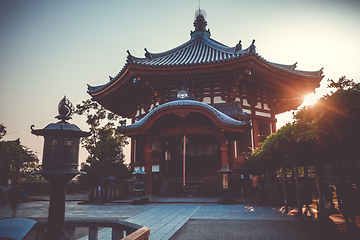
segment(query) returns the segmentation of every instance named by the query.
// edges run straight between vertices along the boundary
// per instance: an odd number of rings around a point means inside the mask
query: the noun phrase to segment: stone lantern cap
[[[52,137],[69,137],[73,138],[88,137],[92,133],[83,131],[77,126],[75,124],[71,124],[65,121],[71,119],[71,115],[73,114],[74,108],[71,102],[65,97],[59,102],[58,109],[59,115],[54,117],[62,121],[56,123],[52,123],[48,124],[45,128],[41,129],[33,129],[34,125],[31,126],[31,133],[35,135],[47,137],[51,136]]]
[[[136,176],[139,175],[146,175],[146,174],[141,168],[136,171],[137,172],[131,173]]]
[[[80,128],[73,124],[68,123],[67,120],[71,119],[71,115],[74,113],[74,108],[70,101],[65,96],[60,102],[58,106],[59,115],[55,117],[61,121],[55,123],[51,123],[42,129],[33,129],[33,125],[31,126],[32,134],[44,137],[44,143],[42,165],[42,170],[39,172],[35,172],[32,174],[43,174],[50,182],[50,179],[57,179],[61,176],[69,180],[73,177],[81,172],[78,171],[79,145],[80,137],[85,137],[90,136],[90,132],[81,131]]]
[[[224,167],[216,172],[219,173],[225,174],[233,172],[233,171],[228,168],[229,167],[223,166]]]

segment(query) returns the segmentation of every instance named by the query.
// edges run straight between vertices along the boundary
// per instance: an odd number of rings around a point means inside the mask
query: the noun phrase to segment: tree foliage
[[[1,139],[6,135],[7,131],[6,132],[6,128],[1,122],[0,127],[0,139]]]
[[[125,136],[117,132],[115,123],[119,120],[119,116],[108,111],[100,105],[89,99],[77,105],[75,113],[87,116],[87,123],[90,127],[91,131],[91,136],[87,138],[82,139],[82,146],[88,151],[89,155],[86,160],[86,162],[81,164],[81,170],[86,172],[87,174],[80,177],[80,180],[88,184],[94,184],[102,178],[113,176],[118,180],[125,179],[130,176],[130,171],[128,166],[124,164],[124,159],[123,148],[127,143]]]
[[[20,144],[20,139],[13,141],[0,141],[0,185],[5,186],[8,178],[13,181],[24,180],[35,180],[38,178],[36,176],[32,176],[31,173],[40,169],[39,161],[35,153],[25,146]],[[0,136],[3,137],[6,133],[6,127],[2,124],[0,124]]]
[[[261,148],[257,150],[252,154],[248,163],[251,166],[258,168],[276,168],[284,166],[291,166],[295,163],[298,165],[302,165],[308,162],[309,158],[313,151],[312,139],[308,138],[304,140],[302,132],[298,124],[294,123],[288,123],[276,132],[268,137],[262,144],[261,142]]]
[[[360,120],[360,84],[348,79],[342,76],[338,81],[328,80],[328,87],[336,90],[325,95],[315,104],[311,106],[307,106],[298,111],[294,116],[295,121],[281,128],[275,133],[267,138],[261,145],[261,149],[252,154],[249,163],[264,166],[279,166],[289,164],[295,161],[300,165],[303,163],[310,163],[313,157],[319,157],[320,161],[332,163],[344,162],[349,161],[353,164],[360,141],[358,137],[360,132],[359,122]]]

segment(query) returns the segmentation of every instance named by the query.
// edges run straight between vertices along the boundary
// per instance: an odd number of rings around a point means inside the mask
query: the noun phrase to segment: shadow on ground
[[[229,240],[234,239],[239,239],[243,240],[252,239],[259,239],[263,240],[267,239],[286,240],[317,240],[348,239],[359,239],[349,233],[340,233],[337,229],[335,224],[331,221],[324,225],[319,222],[307,221],[303,222],[295,221],[286,221],[246,220],[189,220],[183,227],[170,238],[172,240],[198,240],[225,239]]]

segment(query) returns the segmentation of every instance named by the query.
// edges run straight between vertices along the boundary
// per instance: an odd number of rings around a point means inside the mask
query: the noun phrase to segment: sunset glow
[[[304,101],[302,105],[305,106],[313,105],[318,101],[318,97],[314,95],[316,94],[312,93],[304,97]]]

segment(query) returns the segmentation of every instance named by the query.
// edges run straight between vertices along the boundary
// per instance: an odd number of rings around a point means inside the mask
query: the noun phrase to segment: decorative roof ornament
[[[206,15],[206,13],[203,9],[202,11],[199,7],[199,9],[195,11],[195,19],[193,25],[195,27],[195,31],[204,31],[206,30],[207,22],[205,19]]]
[[[193,25],[195,27],[195,31],[191,31],[190,35],[191,35],[192,38],[198,35],[204,35],[208,37],[210,37],[210,30],[208,29],[206,29],[207,23],[206,19],[205,21],[206,13],[203,9],[202,11],[199,7],[199,9],[195,11],[195,19]]]
[[[145,47],[144,49],[145,53],[144,56],[145,54],[145,58],[150,59],[152,59],[151,53],[149,52],[148,51]]]
[[[128,55],[127,58],[127,62],[129,63],[133,63],[134,62],[134,58],[131,54],[129,50],[127,50]]]
[[[195,100],[194,96],[192,95],[194,94],[189,94],[189,90],[184,88],[183,86],[181,89],[177,91],[177,93],[173,95],[171,101],[180,100]]]
[[[58,111],[59,115],[54,118],[56,118],[63,121],[67,120],[72,119],[71,117],[73,114],[75,109],[74,108],[73,104],[64,96],[64,98],[59,102],[58,107]]]
[[[235,53],[238,51],[242,50],[242,46],[241,42],[243,41],[239,40],[239,42],[236,46],[235,49]]]
[[[255,44],[255,39],[253,39],[252,43],[249,48],[249,51],[250,53],[255,52],[256,47]]]

